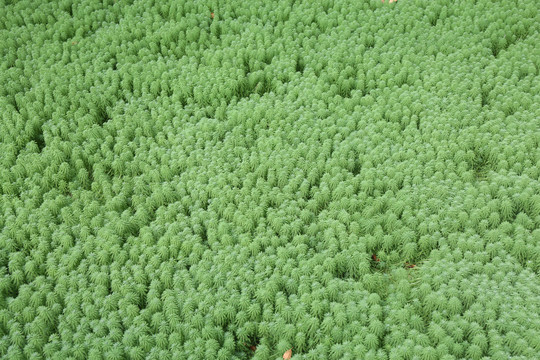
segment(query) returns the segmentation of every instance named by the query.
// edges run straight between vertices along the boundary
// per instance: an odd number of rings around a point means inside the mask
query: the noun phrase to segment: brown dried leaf
[[[286,360],[290,360],[292,356],[292,349],[290,349],[286,351],[283,355],[283,359]]]

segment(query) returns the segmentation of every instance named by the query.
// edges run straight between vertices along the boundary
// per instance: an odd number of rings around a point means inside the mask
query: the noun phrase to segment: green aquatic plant
[[[95,359],[274,359],[291,349],[292,359],[479,359],[536,358],[540,351],[539,292],[540,246],[539,115],[538,11],[535,1],[474,1],[454,2],[325,0],[318,2],[188,2],[143,0],[61,1],[3,1],[0,5],[0,85],[0,357],[8,359],[44,358]]]

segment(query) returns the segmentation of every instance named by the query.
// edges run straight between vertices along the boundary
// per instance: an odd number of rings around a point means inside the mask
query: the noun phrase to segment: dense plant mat
[[[501,1],[239,1],[5,1],[0,2],[0,357],[8,359],[379,359],[538,359],[540,352],[540,63],[539,4],[537,0]]]

